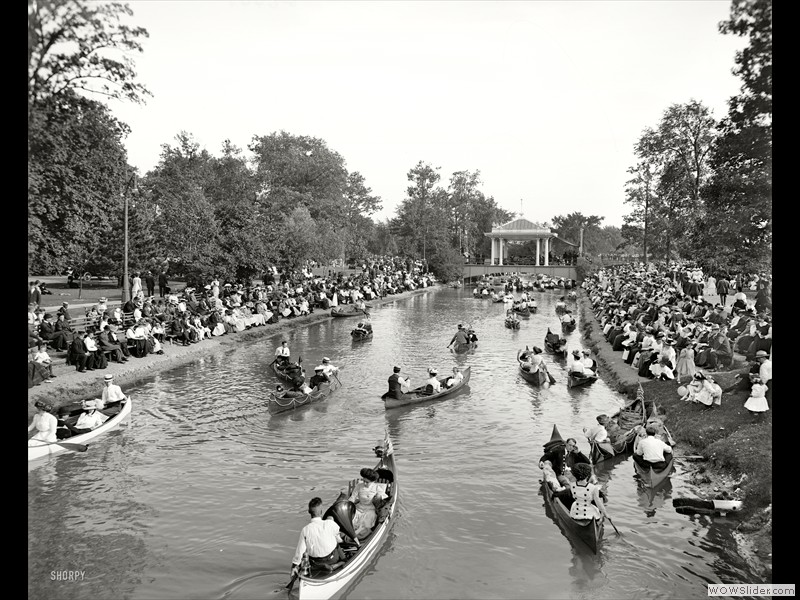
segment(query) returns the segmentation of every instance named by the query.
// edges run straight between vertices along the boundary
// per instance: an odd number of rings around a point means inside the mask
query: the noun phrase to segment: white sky
[[[710,107],[718,119],[726,114],[726,100],[739,91],[740,80],[732,75],[735,51],[745,46],[745,39],[718,33],[717,24],[729,17],[730,1],[670,0],[370,2],[133,0],[131,23],[149,30],[143,53],[135,56],[138,78],[155,95],[142,106],[112,102],[113,113],[133,129],[126,142],[130,162],[144,174],[158,163],[162,144],[175,145],[175,134],[184,129],[206,150],[218,157],[224,138],[245,150],[252,137],[280,131],[319,138],[344,157],[348,170],[361,172],[374,193],[382,198],[381,220],[393,216],[408,187],[407,172],[421,160],[440,168],[441,184],[446,187],[454,170],[481,170],[482,190],[503,208],[540,222],[573,212],[606,217],[602,224],[620,226],[629,208],[623,202],[627,170],[634,162],[633,145],[646,127],[655,127],[669,105],[695,99]]]

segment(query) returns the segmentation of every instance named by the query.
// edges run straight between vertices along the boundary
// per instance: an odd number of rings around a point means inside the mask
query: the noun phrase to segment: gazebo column
[[[549,266],[549,252],[550,238],[545,238],[544,260],[544,266]]]
[[[504,265],[503,258],[505,248],[504,247],[504,240],[502,237],[498,238],[499,248],[499,265],[502,266]]]
[[[540,266],[540,253],[541,249],[540,247],[541,239],[537,237],[536,240],[536,249],[535,266]]]
[[[494,265],[495,257],[495,248],[496,238],[492,237],[490,238],[491,244],[490,243],[491,251],[491,265]]]

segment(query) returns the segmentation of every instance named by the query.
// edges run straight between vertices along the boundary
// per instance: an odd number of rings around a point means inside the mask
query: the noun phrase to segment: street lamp
[[[123,274],[122,297],[122,304],[126,303],[130,298],[128,263],[129,246],[128,227],[129,201],[129,191],[132,183],[134,191],[136,188],[136,173],[134,172],[126,182],[123,193],[124,199],[124,261]]]

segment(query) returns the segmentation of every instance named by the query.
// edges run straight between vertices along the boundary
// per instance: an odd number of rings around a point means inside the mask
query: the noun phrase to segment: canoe
[[[522,317],[529,317],[531,313],[530,309],[527,306],[523,309],[517,307],[513,307],[512,309],[514,313]]]
[[[385,409],[388,409],[431,400],[438,400],[451,395],[461,389],[469,382],[470,376],[470,367],[466,367],[461,370],[463,377],[462,381],[449,388],[444,387],[445,381],[450,377],[449,373],[447,376],[438,378],[443,387],[442,391],[432,394],[424,394],[425,385],[418,387],[411,390],[400,399],[392,397],[387,397],[385,393],[381,398],[384,402]]]
[[[595,373],[583,375],[576,374],[569,372],[568,375],[568,388],[576,387],[590,384],[597,380],[597,376]]]
[[[472,349],[473,349],[477,346],[477,342],[467,342],[463,343],[455,342],[452,347],[456,354],[462,354],[467,352]]]
[[[83,434],[73,436],[60,441],[68,446],[63,446],[58,443],[47,443],[36,446],[28,447],[28,461],[69,451],[69,444],[86,444],[90,441],[112,430],[116,429],[124,419],[130,415],[132,408],[132,401],[130,397],[127,401],[121,404],[119,412],[105,421],[102,425],[91,431]]]
[[[646,488],[656,488],[668,478],[673,469],[674,458],[671,452],[666,461],[667,463],[665,468],[659,471],[657,471],[651,467],[646,468],[641,466],[634,460],[634,465],[636,473]]]
[[[691,498],[674,498],[672,502],[678,513],[685,514],[692,514],[696,513],[707,514],[717,514],[724,516],[729,512],[737,512],[741,510],[742,506],[742,501],[736,500],[706,500]]]
[[[528,382],[536,386],[541,386],[548,381],[547,373],[541,369],[533,373],[524,368],[529,364],[520,359],[520,353],[518,350],[517,357],[519,365],[519,370],[520,376]]]
[[[305,377],[305,372],[300,363],[290,363],[287,367],[281,366],[276,360],[272,364],[273,370],[278,378],[285,381],[292,382],[296,374],[299,374]]]
[[[568,352],[566,345],[559,346],[558,342],[563,339],[557,334],[553,334],[548,327],[548,330],[544,342],[545,350],[549,353],[555,354],[558,358],[567,358]]]
[[[571,323],[566,323],[562,322],[561,325],[563,334],[564,333],[570,333],[576,329],[577,323],[576,321],[572,321]]]
[[[584,544],[596,554],[604,531],[602,519],[594,518],[587,520],[576,520],[571,517],[568,510],[560,498],[555,495],[551,487],[546,481],[542,481],[542,493],[546,502],[552,509],[567,538],[576,545]]]
[[[305,406],[326,400],[333,391],[341,387],[341,383],[335,375],[331,381],[323,383],[309,393],[296,396],[289,396],[277,397],[272,391],[269,395],[268,404],[268,409],[270,413],[274,414],[291,410],[300,407]]]
[[[383,447],[373,449],[380,459],[374,470],[379,474],[379,483],[387,482],[386,491],[389,500],[378,510],[378,518],[375,526],[367,538],[360,540],[360,546],[356,547],[352,544],[342,546],[347,558],[343,566],[333,571],[312,568],[298,576],[298,592],[300,600],[322,600],[344,595],[352,588],[375,560],[386,542],[390,530],[394,523],[399,495],[399,487],[394,453],[392,443],[387,434]],[[342,530],[353,532],[352,522],[344,522],[349,520],[348,513],[352,504],[340,494],[339,498],[326,512],[323,517],[332,516]]]
[[[505,321],[505,327],[512,329],[520,329],[520,324],[522,323],[518,320],[510,318],[506,318]]]
[[[346,304],[331,308],[331,316],[336,317],[346,317],[368,315],[368,310],[360,309],[355,304]],[[367,309],[372,307],[368,305],[365,305]]]
[[[563,315],[565,312],[567,308],[565,304],[557,304],[555,308],[555,312],[559,317]]]
[[[357,329],[351,330],[351,336],[353,341],[357,341],[369,339],[372,339],[373,335],[373,331],[366,331]]]

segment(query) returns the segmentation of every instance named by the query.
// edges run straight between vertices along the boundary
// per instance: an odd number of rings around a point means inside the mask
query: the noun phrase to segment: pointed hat
[[[559,445],[565,444],[565,442],[561,436],[558,430],[556,425],[554,425],[552,433],[551,438],[544,446],[545,450],[548,451]]]

